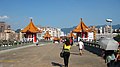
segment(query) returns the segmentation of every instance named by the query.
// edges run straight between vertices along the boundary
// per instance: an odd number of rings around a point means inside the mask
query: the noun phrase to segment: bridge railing
[[[10,49],[13,48],[22,46],[32,44],[34,42],[29,41],[25,42],[17,41],[3,40],[0,40],[0,50]]]
[[[85,45],[87,45],[92,46],[97,48],[101,48],[99,44],[97,43],[99,42],[89,41],[84,41]]]
[[[102,50],[100,46],[97,42],[94,42],[84,41],[85,47],[86,50],[91,52],[99,56],[101,56],[102,52]]]

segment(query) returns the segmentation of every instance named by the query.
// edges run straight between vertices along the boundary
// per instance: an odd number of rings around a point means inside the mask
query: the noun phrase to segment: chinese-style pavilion
[[[44,36],[45,40],[50,40],[51,36],[47,30]]]
[[[27,40],[28,41],[32,41],[34,44],[37,40],[37,33],[38,33],[42,32],[33,24],[32,19],[30,19],[30,22],[28,26],[27,26],[22,30],[20,31],[23,33],[25,33],[24,36]]]
[[[73,30],[72,32],[77,33],[77,40],[78,38],[79,36],[80,38],[81,39],[87,39],[88,37],[88,32],[90,32],[90,30],[85,24],[82,20],[82,19],[81,17],[81,21],[79,25],[76,25],[78,26],[74,29]]]

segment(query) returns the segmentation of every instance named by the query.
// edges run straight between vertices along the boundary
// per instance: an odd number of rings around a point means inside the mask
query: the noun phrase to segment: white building
[[[39,27],[39,28],[42,32],[43,33],[39,33],[38,32],[37,37],[39,40],[44,39],[44,36],[47,31],[48,31],[51,36],[50,40],[53,40],[54,37],[56,37],[60,38],[60,36],[64,35],[64,31],[63,33],[60,28],[47,27]]]
[[[97,40],[98,39],[102,37],[111,38],[111,26],[107,25],[105,27],[101,27],[98,29],[99,33],[96,33]],[[118,34],[114,33],[112,33],[112,37],[116,36]],[[113,28],[112,31],[113,32]]]

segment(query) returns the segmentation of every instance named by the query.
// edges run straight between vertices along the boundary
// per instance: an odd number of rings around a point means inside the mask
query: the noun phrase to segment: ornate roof
[[[50,38],[51,36],[47,30],[44,36],[44,38]]]
[[[72,32],[78,33],[81,32],[89,32],[90,30],[89,29],[82,20],[82,19],[81,17],[81,22],[80,23]]]
[[[59,38],[58,37],[54,37],[53,41],[54,40],[59,40]]]
[[[32,33],[36,33],[41,32],[33,23],[31,18],[30,21],[29,25],[24,28],[21,32],[24,33],[28,32]]]

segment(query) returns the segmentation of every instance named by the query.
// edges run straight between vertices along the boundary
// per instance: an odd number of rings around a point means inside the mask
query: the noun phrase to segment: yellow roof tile
[[[41,32],[33,23],[31,18],[29,25],[24,28],[21,32],[25,33],[28,32],[34,33]]]
[[[78,33],[79,32],[89,32],[90,31],[88,27],[86,26],[82,20],[82,19],[81,17],[81,22],[80,23],[72,32]]]
[[[45,39],[46,37],[50,38],[51,36],[48,31],[47,31],[44,36]]]

